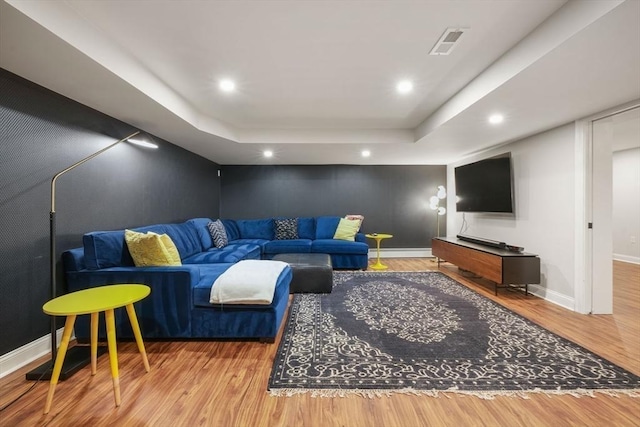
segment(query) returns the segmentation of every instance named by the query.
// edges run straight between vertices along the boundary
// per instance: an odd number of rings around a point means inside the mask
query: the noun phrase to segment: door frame
[[[576,221],[574,227],[575,238],[574,242],[575,258],[574,311],[585,314],[592,313],[593,309],[593,293],[594,287],[592,270],[594,262],[607,262],[607,260],[594,260],[593,253],[593,237],[595,233],[607,233],[612,236],[612,230],[610,226],[590,228],[589,224],[593,224],[593,164],[599,160],[593,158],[593,123],[598,120],[640,107],[640,99],[627,103],[576,121],[575,129],[575,205]]]

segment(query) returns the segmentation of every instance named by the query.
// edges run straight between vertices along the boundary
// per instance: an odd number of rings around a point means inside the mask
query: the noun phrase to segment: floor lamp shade
[[[57,295],[57,278],[56,263],[57,259],[56,250],[56,182],[59,177],[108,150],[123,142],[141,133],[137,131],[115,142],[66,168],[54,175],[51,181],[51,200],[49,220],[50,228],[49,250],[50,254],[50,295],[53,300]],[[85,348],[77,346],[69,349],[65,358],[65,362],[59,379],[64,380],[91,361],[89,351]],[[26,374],[26,379],[31,380],[50,379],[51,373],[57,350],[56,321],[55,317],[51,315],[51,360],[43,364]]]
[[[435,210],[437,219],[437,233],[436,237],[440,237],[440,216],[445,215],[446,213],[446,209],[444,206],[440,206],[441,200],[445,199],[447,194],[446,195],[446,190],[444,186],[441,185],[437,187],[437,194],[431,197],[430,198],[430,209]]]

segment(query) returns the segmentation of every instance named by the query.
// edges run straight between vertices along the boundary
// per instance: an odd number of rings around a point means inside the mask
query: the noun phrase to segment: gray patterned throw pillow
[[[223,223],[219,219],[215,221],[207,223],[207,226],[215,247],[218,248],[222,248],[228,245],[228,238]]]
[[[297,218],[292,218],[288,219],[275,219],[274,224],[276,240],[287,240],[298,239],[298,232],[297,228],[298,220]]]

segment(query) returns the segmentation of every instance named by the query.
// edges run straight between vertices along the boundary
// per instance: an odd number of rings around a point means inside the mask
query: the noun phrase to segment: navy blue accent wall
[[[49,270],[49,233],[50,181],[54,174],[134,131],[133,127],[45,89],[0,68],[0,350],[0,354],[4,354],[49,333],[49,318],[42,313],[42,306],[50,297]],[[155,223],[182,221],[194,217],[219,217],[220,193],[220,180],[217,176],[218,165],[158,138],[153,138],[159,149],[150,150],[127,144],[121,144],[62,176],[58,181],[56,203],[58,256],[65,249],[81,246],[81,235],[87,231],[117,229]],[[64,291],[64,281],[59,279],[59,293]]]
[[[361,214],[365,216],[363,232],[393,233],[394,238],[383,241],[384,248],[431,248],[431,239],[436,233],[436,215],[429,207],[429,198],[436,194],[437,186],[446,184],[446,166],[442,165],[312,165],[234,166],[224,165],[222,170],[220,214],[223,218],[246,219],[279,216],[292,217],[330,215]],[[440,226],[441,236],[446,234],[446,216],[442,216]]]

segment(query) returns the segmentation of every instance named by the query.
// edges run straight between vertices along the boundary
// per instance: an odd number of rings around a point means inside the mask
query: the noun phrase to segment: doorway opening
[[[587,127],[584,149],[586,155],[584,184],[585,188],[584,204],[585,208],[583,236],[578,235],[577,247],[580,247],[580,239],[583,238],[583,264],[584,289],[578,290],[578,280],[576,285],[576,311],[597,314],[613,314],[613,258],[624,261],[640,263],[638,244],[640,223],[640,202],[638,176],[640,168],[638,161],[640,154],[640,103],[636,103],[591,118],[586,121]]]

